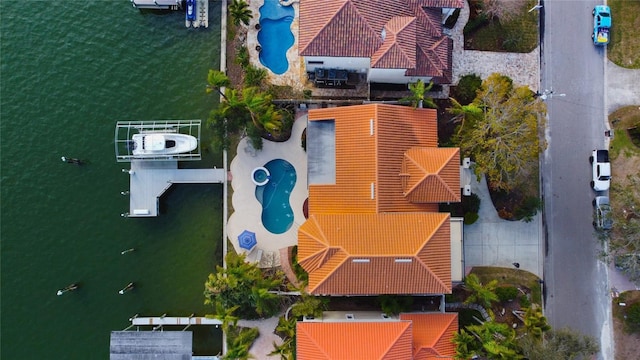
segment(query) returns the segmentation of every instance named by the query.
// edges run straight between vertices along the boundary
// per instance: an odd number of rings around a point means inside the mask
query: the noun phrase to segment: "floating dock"
[[[223,184],[227,175],[225,169],[179,169],[177,160],[159,161],[131,160],[130,179],[130,192],[129,190],[130,204],[128,217],[154,217],[158,215],[159,205],[159,199],[163,193],[167,190],[174,184],[184,183],[199,184]]]

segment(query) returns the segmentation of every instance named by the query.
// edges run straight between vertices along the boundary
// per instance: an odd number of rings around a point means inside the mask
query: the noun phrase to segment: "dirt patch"
[[[237,55],[240,48],[245,45],[246,34],[247,30],[242,26],[237,27],[233,24],[230,14],[227,20],[228,29],[226,47],[226,74],[230,81],[232,88],[240,88],[243,83],[243,77],[244,73],[241,66],[236,62]]]

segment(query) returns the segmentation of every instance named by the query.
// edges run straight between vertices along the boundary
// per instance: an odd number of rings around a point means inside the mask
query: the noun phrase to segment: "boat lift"
[[[177,160],[182,161],[197,160],[201,160],[201,142],[200,138],[201,132],[201,120],[159,120],[157,121],[119,121],[116,125],[114,139],[116,159],[117,162],[130,162],[133,160],[156,161]],[[198,141],[198,146],[192,151],[187,153],[173,154],[159,154],[155,156],[141,156],[133,154],[132,141],[134,135],[139,134],[162,133],[168,133],[166,132],[184,134],[194,136]]]

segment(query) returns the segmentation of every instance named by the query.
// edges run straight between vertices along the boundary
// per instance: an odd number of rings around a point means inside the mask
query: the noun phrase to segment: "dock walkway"
[[[158,215],[158,203],[159,199],[164,192],[170,188],[172,184],[182,183],[207,184],[224,183],[225,179],[227,175],[225,169],[178,169],[177,160],[157,161],[134,160],[131,161],[130,178],[130,209],[127,216],[132,217],[154,217]]]
[[[159,326],[157,325],[170,326],[175,325],[179,326],[194,325],[220,325],[222,324],[221,320],[203,317],[136,317],[130,319],[133,326]]]

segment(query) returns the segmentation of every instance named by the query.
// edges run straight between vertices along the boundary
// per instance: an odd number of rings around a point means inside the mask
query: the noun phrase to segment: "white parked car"
[[[592,165],[592,179],[591,184],[592,188],[596,191],[604,191],[608,190],[610,186],[611,174],[611,169],[608,150],[593,150],[592,154],[589,159]]]

